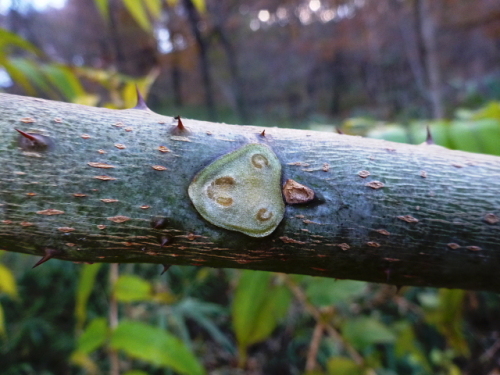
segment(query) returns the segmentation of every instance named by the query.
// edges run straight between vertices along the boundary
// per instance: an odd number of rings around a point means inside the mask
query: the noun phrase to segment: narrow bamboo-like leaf
[[[3,66],[13,81],[20,85],[24,89],[28,95],[35,95],[36,91],[34,87],[30,81],[18,67],[10,61],[0,56],[0,66]]]
[[[152,27],[143,3],[142,1],[132,0],[123,0],[123,2],[128,11],[140,27],[149,32],[152,30]]]
[[[7,52],[7,46],[13,46],[18,47],[38,55],[42,55],[42,52],[32,44],[18,35],[5,29],[0,28],[0,57],[6,57]]]
[[[198,12],[202,14],[206,12],[206,4],[205,0],[192,0],[192,1],[194,5],[198,11]]]
[[[45,93],[50,94],[55,94],[54,88],[52,88],[40,69],[40,65],[30,60],[23,58],[14,58],[10,60],[17,69],[24,74],[24,76],[37,86],[40,89]]]
[[[84,325],[86,318],[86,312],[87,302],[90,295],[94,287],[95,283],[96,276],[99,270],[102,266],[102,263],[95,263],[97,264],[89,265],[87,264],[82,267],[79,278],[76,294],[76,298],[75,313],[77,321],[77,327],[80,329]]]
[[[107,322],[105,318],[96,318],[90,322],[84,331],[79,337],[77,341],[77,346],[76,350],[84,353],[88,354],[92,352],[102,346],[106,340],[107,336]]]
[[[154,19],[157,19],[161,14],[161,12],[162,0],[144,0],[144,2],[149,13]]]
[[[72,100],[77,97],[85,94],[85,91],[78,78],[70,68],[63,65],[57,64],[49,64],[42,67],[43,72],[47,78],[62,94],[67,100]]]
[[[3,308],[1,304],[0,305],[0,337],[5,337],[6,335],[6,331],[4,313]]]
[[[10,269],[9,269],[4,265],[0,263],[0,293],[4,293],[8,294],[12,298],[17,298],[18,296],[17,285],[13,274]]]
[[[147,362],[154,365],[171,368],[179,373],[189,375],[200,375],[206,373],[192,352],[177,338],[170,333],[161,329],[140,322],[122,321],[113,333],[111,339],[111,347],[116,350],[121,350],[130,356]]]
[[[147,281],[137,276],[131,275],[121,275],[117,281],[114,287],[114,294],[118,301],[123,302],[127,302],[146,301],[152,299],[152,285]]]

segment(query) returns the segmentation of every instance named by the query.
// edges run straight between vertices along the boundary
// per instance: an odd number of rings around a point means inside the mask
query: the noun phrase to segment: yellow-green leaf
[[[123,302],[149,301],[152,297],[152,285],[147,281],[137,276],[131,275],[121,275],[117,281],[114,287],[114,294],[117,300]]]
[[[17,285],[13,273],[4,265],[0,263],[0,291],[7,294],[14,299],[18,297]]]
[[[155,19],[159,18],[161,14],[161,10],[162,0],[143,0],[151,16]]]
[[[81,328],[84,324],[86,319],[86,307],[88,299],[93,289],[95,283],[95,279],[98,272],[102,265],[102,263],[99,263],[91,265],[85,264],[81,270],[77,288],[76,296],[76,300],[75,313],[77,321],[77,327]]]
[[[103,19],[107,21],[108,20],[109,10],[109,0],[94,0],[94,2],[99,12],[103,18]]]
[[[134,0],[123,0],[123,2],[128,11],[140,27],[149,32],[152,30],[152,27],[143,3],[142,1]]]
[[[1,305],[0,306],[0,336],[5,338],[6,337],[6,333],[5,322],[3,309]]]
[[[78,337],[77,344],[77,351],[88,354],[94,351],[103,345],[106,340],[108,330],[107,326],[107,322],[105,318],[94,318],[88,325],[82,334]]]
[[[140,322],[126,321],[122,321],[113,333],[111,339],[111,347],[116,350],[121,350],[131,357],[145,361],[156,366],[168,367],[179,373],[189,375],[200,375],[207,374],[192,352],[187,348],[181,340],[164,330]]]
[[[352,360],[348,358],[342,357],[330,358],[327,363],[328,375],[363,375],[363,369]]]

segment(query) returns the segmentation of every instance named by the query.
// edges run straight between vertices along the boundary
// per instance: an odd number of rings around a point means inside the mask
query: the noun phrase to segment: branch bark
[[[331,133],[271,128],[262,135],[262,128],[183,120],[190,133],[173,135],[177,122],[146,110],[113,110],[0,94],[0,249],[39,255],[52,248],[50,254],[64,260],[94,262],[140,262],[254,269],[410,285],[500,291],[500,177],[500,157],[446,150],[438,146],[413,146]],[[283,220],[273,234],[259,238],[220,228],[206,221],[197,211],[188,197],[187,188],[196,174],[219,157],[229,153],[248,143],[261,143],[271,148],[280,160],[283,180],[292,179],[313,189],[318,199],[306,205],[287,205]],[[42,151],[20,147],[17,129],[31,133],[40,133],[50,138],[56,147]],[[101,169],[105,164],[114,168]]]

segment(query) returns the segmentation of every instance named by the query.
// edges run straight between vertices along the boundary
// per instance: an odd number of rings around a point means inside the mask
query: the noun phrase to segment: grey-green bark
[[[412,146],[330,133],[269,128],[261,136],[262,128],[237,126],[184,120],[190,134],[172,135],[172,119],[143,110],[110,110],[0,94],[0,249],[42,255],[47,248],[58,250],[60,259],[94,262],[144,262],[166,264],[191,264],[215,267],[245,268],[392,283],[398,285],[420,285],[500,291],[500,157],[446,150],[436,146]],[[189,199],[187,189],[194,176],[208,164],[248,143],[261,143],[270,146],[282,164],[282,180],[292,179],[313,189],[320,200],[308,205],[287,205],[284,219],[273,233],[261,239],[214,226],[201,217]],[[28,152],[20,148],[15,128],[28,132],[40,132],[54,140],[55,148],[40,152]],[[151,221],[164,218],[166,224],[152,229]],[[96,168],[101,163],[115,166],[109,169]],[[171,152],[160,152],[160,146],[165,146]],[[114,180],[95,178],[106,175]],[[115,217],[129,218],[122,222]]]

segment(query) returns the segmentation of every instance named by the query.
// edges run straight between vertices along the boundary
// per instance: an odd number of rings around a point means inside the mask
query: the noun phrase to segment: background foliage
[[[437,144],[449,148],[500,155],[500,7],[494,0],[338,0],[245,1],[217,0],[67,0],[61,8],[40,8],[40,2],[16,0],[0,3],[0,85],[5,91],[112,108],[129,108],[136,104],[135,86],[149,96],[148,103],[156,112],[237,123],[305,127],[326,131],[340,128],[347,133],[410,143],[423,143],[428,125]],[[159,266],[137,264],[117,265],[80,265],[54,260],[33,271],[34,258],[4,251],[0,253],[0,365],[2,374],[234,374],[384,375],[397,374],[500,374],[500,297],[491,293],[424,288],[404,288],[397,293],[394,287],[353,281],[247,271],[174,266],[161,276]]]

